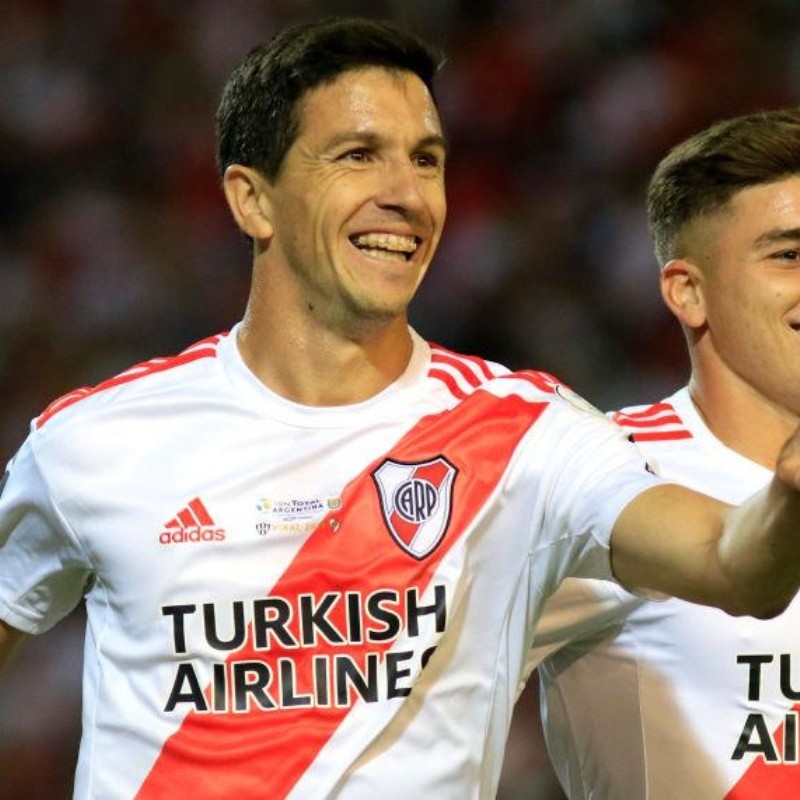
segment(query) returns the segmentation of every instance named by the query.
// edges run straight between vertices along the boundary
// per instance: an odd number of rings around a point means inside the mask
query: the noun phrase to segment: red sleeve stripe
[[[668,403],[661,402],[647,407],[641,410],[625,409],[615,412],[611,418],[618,424],[624,426],[629,425],[637,427],[654,426],[669,424],[683,425],[682,421],[676,413],[674,407]]]
[[[478,379],[479,383],[492,379],[497,376],[496,370],[493,370],[485,360],[478,357],[459,354],[455,353],[444,348],[439,345],[431,345],[431,355],[432,363],[445,362],[457,367],[463,371],[465,375],[471,375]]]
[[[691,432],[685,429],[677,429],[670,431],[652,431],[644,432],[640,431],[632,432],[632,437],[634,442],[649,441],[661,441],[680,440],[692,438]]]
[[[464,396],[472,394],[484,381],[479,381],[473,376],[465,375],[464,372],[455,366],[443,362],[431,366],[429,374],[438,377],[447,375],[450,379],[457,387],[459,393]]]
[[[428,377],[441,381],[456,399],[463,400],[478,388],[488,381],[506,374],[505,369],[497,365],[475,356],[469,356],[453,352],[435,343],[430,343],[431,361]]]
[[[673,425],[684,426],[681,418],[676,414],[667,415],[656,419],[633,419],[625,415],[617,413],[612,418],[615,423],[627,428],[651,428],[669,425]]]
[[[660,402],[638,411],[629,410],[615,412],[611,417],[613,421],[632,435],[633,440],[638,442],[649,441],[663,441],[680,440],[692,438],[692,434],[685,426],[682,420],[670,403]]]
[[[227,334],[220,334],[208,338],[196,343],[174,357],[160,357],[136,365],[114,377],[100,383],[93,387],[83,387],[75,390],[53,401],[36,420],[35,427],[40,428],[56,414],[60,411],[87,397],[111,388],[131,382],[141,377],[161,372],[204,358],[216,356],[218,342]]]
[[[436,353],[432,352],[431,357],[431,365],[443,369],[449,370],[454,374],[460,375],[464,382],[473,388],[475,388],[486,380],[485,376],[477,372],[465,361],[444,352]]]
[[[438,380],[443,383],[454,397],[459,400],[463,400],[468,396],[469,392],[461,389],[453,375],[446,371],[432,367],[429,371],[428,377]]]
[[[508,379],[521,379],[532,385],[540,391],[550,394],[554,393],[556,388],[561,382],[551,374],[544,372],[532,370],[524,370],[501,376]]]
[[[663,412],[675,413],[674,407],[670,403],[660,402],[655,404],[648,406],[643,409],[638,411],[623,409],[617,412],[618,415],[630,418],[644,418],[656,416]]]

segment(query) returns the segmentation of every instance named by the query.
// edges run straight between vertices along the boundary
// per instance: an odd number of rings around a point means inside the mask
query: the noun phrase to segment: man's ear
[[[226,168],[223,178],[223,188],[229,208],[239,228],[253,240],[263,240],[271,238],[274,232],[271,215],[271,206],[267,194],[267,181],[257,170],[238,164],[232,164]]]
[[[686,328],[696,329],[702,327],[706,322],[706,309],[704,295],[704,283],[702,270],[691,261],[684,259],[673,259],[662,267],[660,279],[660,285],[662,297],[665,303],[670,310]]]

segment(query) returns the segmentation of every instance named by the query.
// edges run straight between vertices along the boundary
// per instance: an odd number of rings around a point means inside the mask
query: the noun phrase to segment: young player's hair
[[[800,173],[800,109],[792,108],[760,112],[728,119],[711,126],[674,147],[658,165],[649,184],[647,196],[648,218],[658,261],[662,265],[671,259],[684,257],[682,236],[687,225],[701,216],[722,209],[737,192],[745,188],[775,181]]]
[[[332,81],[345,72],[359,68],[377,66],[418,75],[435,100],[433,82],[439,64],[426,45],[414,36],[388,23],[358,18],[335,18],[291,27],[249,52],[227,80],[217,113],[217,166],[221,176],[229,165],[236,163],[255,168],[271,181],[277,177],[286,154],[299,132],[299,102],[308,91]]]

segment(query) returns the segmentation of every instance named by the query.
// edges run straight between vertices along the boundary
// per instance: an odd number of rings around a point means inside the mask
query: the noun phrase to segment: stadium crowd
[[[249,285],[247,245],[236,232],[216,184],[212,120],[223,79],[244,49],[291,23],[335,13],[367,14],[406,23],[445,54],[438,93],[452,150],[447,166],[449,221],[434,269],[413,308],[413,323],[429,340],[509,364],[550,370],[601,408],[653,400],[679,387],[688,372],[680,330],[660,302],[644,207],[644,184],[657,161],[672,144],[714,120],[762,108],[797,104],[800,93],[800,6],[793,0],[710,0],[702,4],[670,0],[383,0],[180,0],[7,0],[0,29],[0,339],[0,455],[5,463],[23,439],[30,419],[55,397],[157,354],[173,354],[198,338],[234,325]],[[78,734],[81,615],[28,645],[7,673],[0,701],[0,800],[50,800],[68,796]],[[540,741],[535,684],[520,700],[509,746],[500,800],[554,800],[561,796]]]

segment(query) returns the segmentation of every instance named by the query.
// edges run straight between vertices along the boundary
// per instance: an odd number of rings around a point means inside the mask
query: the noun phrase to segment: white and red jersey
[[[800,797],[800,602],[797,598],[780,617],[762,622],[750,617],[733,618],[718,610],[671,599],[659,603],[636,597],[607,581],[567,580],[548,603],[535,638],[533,662],[544,659],[540,669],[544,731],[553,762],[570,800],[723,800],[789,800]],[[665,477],[735,505],[770,482],[773,473],[724,446],[706,427],[693,404],[686,388],[660,403],[621,411],[613,415]]]
[[[597,413],[589,413],[548,375],[516,372],[428,345],[416,335],[408,369],[393,385],[363,404],[328,408],[299,406],[271,393],[243,364],[233,334],[204,340],[177,357],[144,363],[99,386],[70,393],[44,412],[11,465],[0,505],[0,617],[25,632],[45,631],[85,597],[88,615],[85,655],[83,730],[75,789],[76,798],[187,798],[392,800],[490,798],[496,790],[513,702],[542,601],[566,574],[609,576],[608,539],[618,512],[655,480],[620,430]]]

